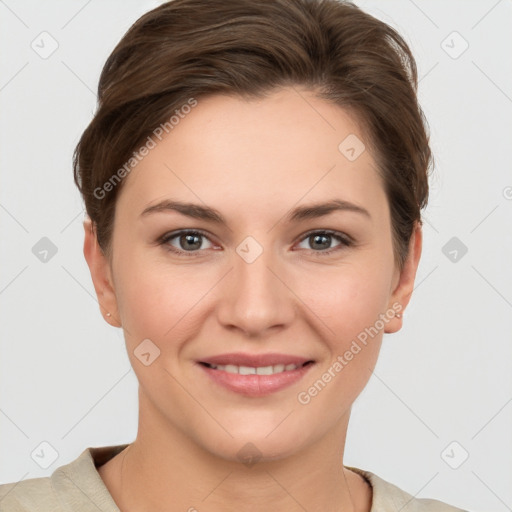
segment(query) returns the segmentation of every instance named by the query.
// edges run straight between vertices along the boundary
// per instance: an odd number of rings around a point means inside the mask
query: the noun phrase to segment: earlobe
[[[96,293],[101,313],[108,323],[116,327],[121,327],[121,323],[119,317],[114,285],[111,272],[110,263],[97,242],[97,237],[95,227],[90,218],[87,215],[83,222],[84,230],[84,241],[83,252],[89,268]]]
[[[416,222],[409,244],[409,248],[407,257],[404,263],[403,268],[399,275],[398,281],[391,295],[388,308],[396,312],[394,318],[388,322],[384,332],[389,333],[397,332],[401,328],[404,315],[404,311],[411,298],[414,287],[415,278],[420,259],[422,248],[422,228],[420,223]]]

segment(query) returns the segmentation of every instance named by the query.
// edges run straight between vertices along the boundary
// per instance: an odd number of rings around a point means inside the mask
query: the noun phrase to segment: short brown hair
[[[83,197],[87,213],[95,226],[98,242],[104,253],[110,255],[115,206],[122,184],[112,187],[99,198],[97,192],[130,158],[143,141],[176,110],[189,101],[217,93],[235,95],[248,99],[264,96],[276,88],[291,85],[307,86],[320,97],[347,109],[365,131],[365,144],[372,148],[390,206],[395,261],[402,269],[415,222],[421,223],[420,209],[427,205],[428,193],[428,175],[432,160],[426,121],[417,100],[417,70],[415,61],[406,42],[393,28],[363,11],[353,3],[331,0],[172,0],[143,15],[128,30],[104,64],[98,87],[98,107],[93,119],[82,135],[73,157],[74,179]]]

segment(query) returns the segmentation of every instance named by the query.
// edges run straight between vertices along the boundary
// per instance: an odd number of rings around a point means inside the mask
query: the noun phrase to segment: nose
[[[245,337],[263,337],[270,330],[279,328],[283,329],[292,322],[295,313],[294,302],[294,295],[286,279],[285,272],[273,256],[270,250],[264,250],[256,259],[250,263],[235,252],[233,262],[234,267],[223,281],[220,298],[217,309],[218,320],[227,329],[241,331]]]

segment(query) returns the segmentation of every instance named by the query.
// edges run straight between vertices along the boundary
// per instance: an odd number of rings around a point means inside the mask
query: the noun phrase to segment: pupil
[[[199,235],[192,234],[188,234],[186,235],[182,235],[181,239],[186,241],[185,246],[186,247],[188,243],[188,248],[192,248],[199,249],[201,245],[201,241],[197,241],[199,240]],[[195,238],[196,242],[194,243],[193,239],[194,240]]]
[[[315,234],[310,237],[313,241],[313,246],[317,246],[314,248],[326,249],[324,248],[329,248],[330,242],[330,235],[319,234]],[[197,249],[201,247],[200,235],[192,234],[181,235],[181,240],[186,242],[184,245],[188,245],[188,248]]]
[[[312,235],[313,241],[314,239],[313,246],[314,246],[317,240],[320,239],[324,239],[325,241],[322,247],[322,243],[320,243],[320,247],[317,246],[316,248],[329,248],[330,235],[316,234],[317,235]]]

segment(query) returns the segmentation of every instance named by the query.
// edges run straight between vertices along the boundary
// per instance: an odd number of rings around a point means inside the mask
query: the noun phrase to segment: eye
[[[309,232],[302,238],[302,243],[308,243],[312,249],[311,250],[319,255],[327,255],[353,245],[353,240],[347,235],[343,233],[329,230],[322,230]],[[336,247],[329,247],[334,239],[340,242]]]
[[[199,230],[183,230],[175,232],[169,233],[160,238],[159,244],[165,246],[166,249],[181,256],[194,256],[202,250],[214,247],[207,234]],[[308,250],[319,255],[327,255],[353,245],[354,241],[347,235],[340,232],[329,230],[319,230],[306,233],[301,239],[301,243],[308,243],[313,248]],[[332,242],[336,240],[339,242],[336,246],[330,247]],[[205,240],[210,246],[204,246]]]
[[[165,235],[160,239],[159,243],[165,246],[165,248],[180,255],[188,255],[185,253],[192,253],[199,252],[199,250],[213,247],[213,245],[206,234],[198,230],[182,230],[182,231],[170,233]],[[205,240],[209,241],[211,247],[204,247],[203,243]],[[176,244],[170,243],[176,239]]]

